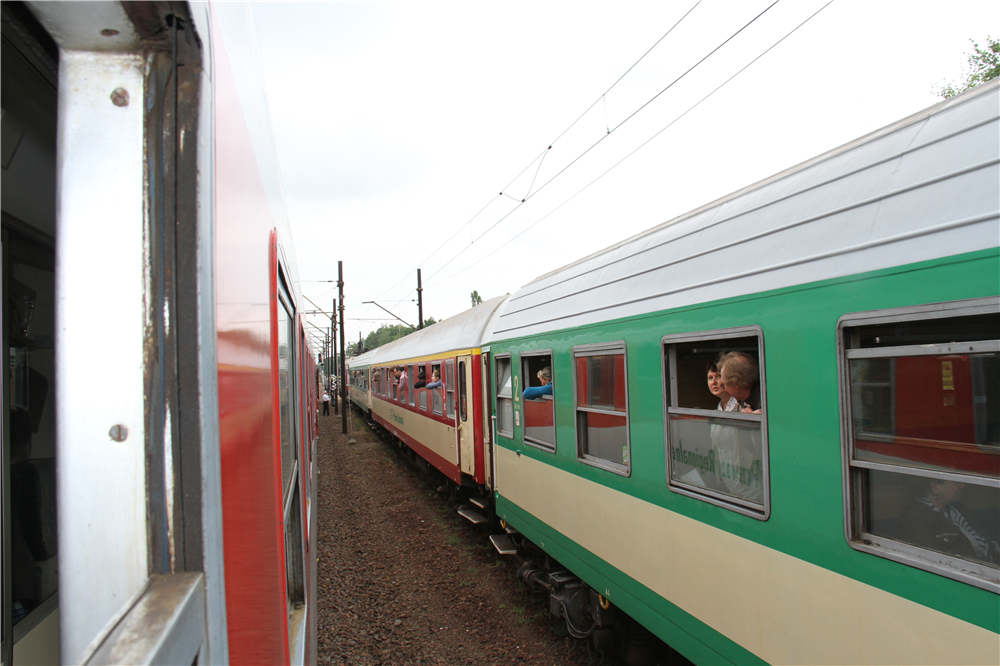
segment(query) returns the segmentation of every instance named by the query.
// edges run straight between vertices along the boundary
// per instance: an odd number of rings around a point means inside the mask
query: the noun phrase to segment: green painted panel
[[[698,664],[762,664],[766,662],[701,621],[687,613],[627,575],[613,567],[501,496],[497,500],[497,515],[504,517],[518,528],[528,539],[544,548],[547,553],[572,571],[594,589],[603,593],[615,604],[691,661]]]
[[[1000,633],[1000,604],[995,593],[852,549],[845,538],[842,451],[836,330],[838,320],[846,314],[1000,295],[1000,250],[994,249],[806,285],[528,337],[490,342],[494,353],[511,353],[515,371],[520,373],[519,353],[534,349],[552,348],[557,449],[553,454],[522,443],[522,429],[516,426],[513,439],[498,438],[498,444],[563,470],[716,527],[993,631]],[[666,485],[663,404],[663,370],[660,341],[664,335],[748,326],[762,327],[766,386],[771,506],[770,519],[763,521],[670,491]],[[575,345],[625,340],[626,344],[632,469],[628,478],[579,462],[575,451],[572,350]],[[603,571],[601,562],[587,563],[596,572]],[[586,553],[575,553],[574,558],[587,564]]]

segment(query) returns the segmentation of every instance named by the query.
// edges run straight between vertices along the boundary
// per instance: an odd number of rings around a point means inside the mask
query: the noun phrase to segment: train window
[[[432,374],[431,383],[439,383],[435,388],[431,389],[432,403],[432,410],[434,414],[442,415],[443,411],[442,392],[440,384],[442,376],[440,363],[432,363]]]
[[[277,340],[279,397],[279,417],[281,461],[282,497],[286,497],[292,481],[297,452],[295,426],[293,417],[296,398],[294,375],[295,363],[294,359],[293,334],[294,310],[291,304],[291,300],[283,281],[279,280],[279,294],[277,312],[278,321],[277,330],[278,336]]]
[[[848,484],[845,518],[852,547],[1000,593],[1000,315],[998,298],[971,301],[844,316],[838,326],[841,362],[841,403],[843,418],[845,472]]]
[[[524,415],[524,441],[530,444],[549,451],[555,451],[556,443],[554,416],[554,391],[551,350],[521,353],[522,376],[524,381],[523,405]]]
[[[504,356],[497,356],[495,360],[496,364],[496,426],[499,434],[509,438],[513,438],[513,403],[511,359],[509,355]]]
[[[414,406],[416,403],[416,399],[414,387],[415,379],[415,366],[411,364],[407,366],[407,392],[409,405]]]
[[[763,337],[758,326],[725,330],[664,336],[663,341],[666,471],[668,487],[673,491],[707,501],[762,520],[769,517],[769,497],[765,392],[763,358]],[[723,382],[723,372],[729,380],[728,385]]]
[[[577,455],[581,461],[626,476],[630,474],[630,442],[628,426],[627,384],[625,342],[615,342],[607,344],[582,345],[573,348],[574,364]]]
[[[445,385],[447,393],[447,415],[450,419],[455,417],[455,408],[456,404],[455,395],[455,369],[453,360],[446,360],[446,381]]]
[[[418,398],[420,409],[426,411],[427,407],[427,390],[423,388],[430,381],[428,378],[428,368],[427,364],[422,364],[418,366],[418,373],[417,382],[421,387]]]
[[[393,401],[394,400],[402,400],[402,389],[399,385],[401,377],[397,375],[396,370],[402,366],[395,366],[389,369],[391,379],[390,380]]]
[[[458,377],[459,411],[462,422],[467,422],[467,386],[465,372],[466,374],[466,364],[463,360],[459,362]]]

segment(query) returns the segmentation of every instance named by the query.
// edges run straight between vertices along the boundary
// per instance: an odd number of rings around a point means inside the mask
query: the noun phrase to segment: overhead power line
[[[482,261],[499,251],[544,220],[575,198],[636,153],[669,128],[696,108],[789,37],[835,1],[830,0],[800,23],[726,80],[625,156],[582,188],[537,220],[508,240],[495,248],[483,257],[479,259],[477,263]],[[470,265],[447,277],[428,285],[428,287],[438,286],[462,274],[475,264]]]
[[[603,93],[590,105],[552,141],[548,145],[541,153],[525,166],[500,192],[497,196],[504,196],[504,191],[511,187],[531,166],[538,162],[535,177],[536,178],[546,155],[558,141],[582,119],[598,103],[604,100],[608,94],[700,4],[699,0],[637,60]],[[494,201],[497,197],[493,197],[474,215],[466,222],[459,226],[452,235],[425,258],[419,265],[423,265],[455,238],[460,233],[484,212]],[[416,269],[411,269],[408,273],[379,296],[379,300],[406,279]],[[517,209],[523,201],[516,207],[478,237],[480,238],[491,229]],[[534,178],[528,190],[529,194],[534,183]],[[469,243],[474,243],[478,238]]]
[[[746,29],[776,5],[781,0],[774,0],[773,2],[705,55],[661,90],[635,110],[566,165],[533,192],[529,192],[515,207],[494,223],[469,244],[458,251],[444,264],[429,276],[428,280],[433,278],[452,262],[511,215],[523,204],[559,177],[600,143],[630,120],[677,83]],[[681,19],[687,16],[694,7]],[[679,21],[671,29],[680,23]]]

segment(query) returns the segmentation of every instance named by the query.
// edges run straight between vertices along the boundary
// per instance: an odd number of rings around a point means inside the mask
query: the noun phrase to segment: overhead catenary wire
[[[425,258],[419,265],[423,265],[447,245],[460,233],[474,221],[500,196],[507,196],[521,204],[527,199],[528,193],[521,199],[505,193],[513,184],[537,162],[536,173],[528,190],[529,195],[546,156],[553,146],[599,103],[603,101],[606,109],[606,96],[696,8],[700,5],[702,0],[698,1],[686,12],[645,52],[598,97],[572,122],[533,159],[501,190],[497,196],[492,198],[474,215],[466,222],[459,226],[452,235]],[[380,299],[405,280],[416,270],[412,268],[408,273],[386,290],[377,298]],[[477,238],[470,238],[470,246],[496,225],[496,223]],[[430,279],[445,267],[443,266],[427,278]],[[498,223],[515,211],[516,207],[504,216]]]
[[[529,200],[558,178],[609,136],[639,113],[660,96],[676,84],[775,6],[781,0],[774,0],[772,3],[742,26],[652,97],[635,110],[566,165],[533,192],[529,193],[511,210],[489,227],[468,245],[460,249],[444,264],[428,276],[428,281],[434,277],[471,247],[475,242],[482,238],[495,228]]]
[[[499,251],[560,209],[636,153],[712,96],[730,82],[793,34],[831,4],[834,0],[829,1],[762,52],[747,64],[645,141],[583,187],[547,213],[511,238],[478,260],[477,263],[482,261]],[[438,286],[462,274],[476,264],[470,265],[449,276],[426,286],[431,287]]]

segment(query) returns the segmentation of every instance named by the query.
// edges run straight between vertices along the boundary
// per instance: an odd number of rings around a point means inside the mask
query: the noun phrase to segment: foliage
[[[986,48],[982,48],[974,41],[970,39],[973,49],[971,53],[967,54],[967,65],[965,69],[963,82],[952,82],[944,84],[941,88],[934,92],[945,99],[951,98],[992,79],[1000,76],[1000,39],[995,40],[988,35]]]
[[[364,339],[363,350],[367,352],[412,333],[417,330],[403,324],[381,325],[378,329],[372,332]],[[425,328],[438,322],[432,317],[428,317],[424,322]],[[347,356],[351,356],[350,351]]]
[[[477,290],[471,291],[471,300],[472,308],[482,303],[483,301]]]

